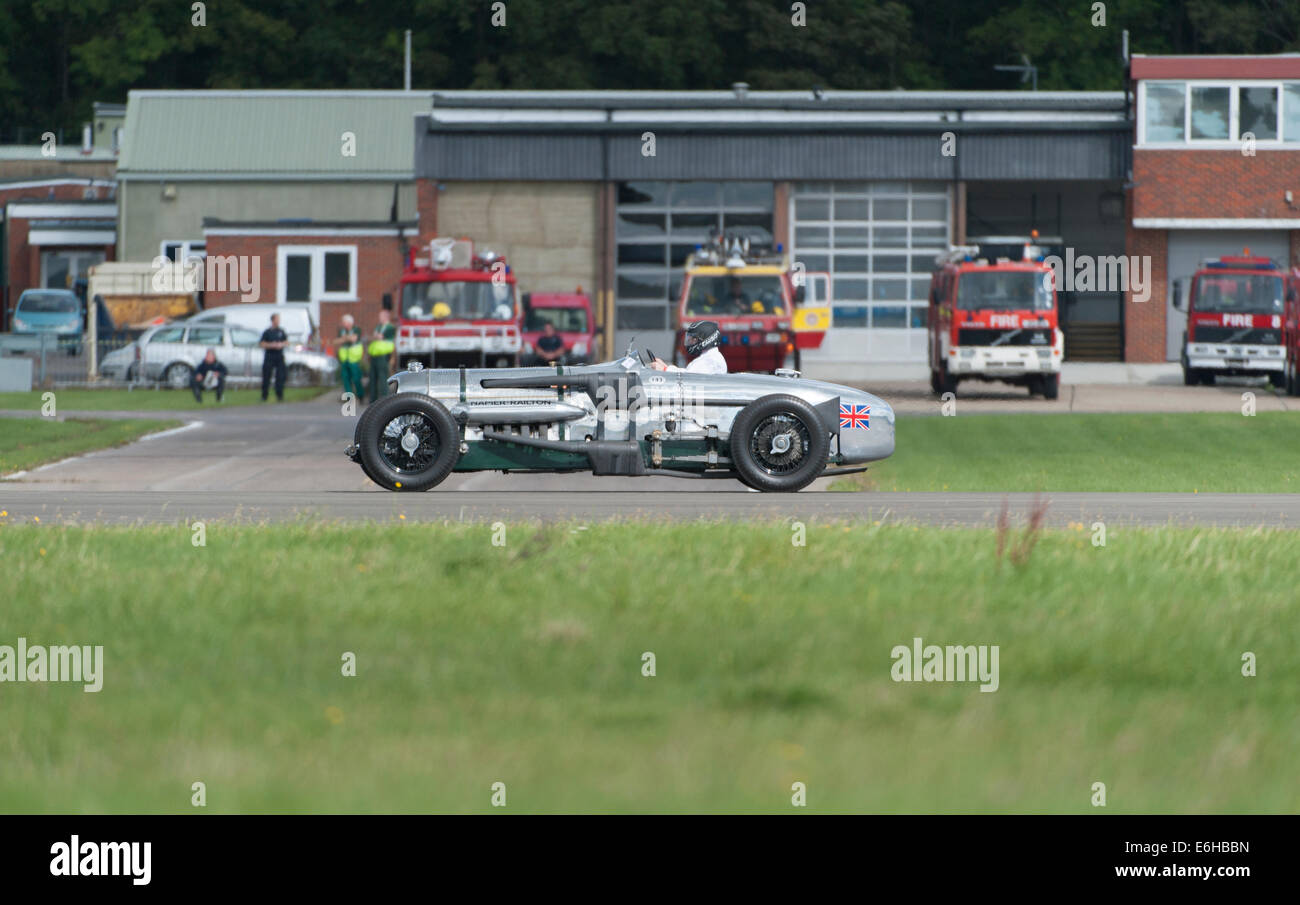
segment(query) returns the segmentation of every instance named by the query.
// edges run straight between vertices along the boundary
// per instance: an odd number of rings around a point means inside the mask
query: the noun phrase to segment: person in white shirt
[[[671,371],[683,371],[710,374],[725,374],[728,370],[725,358],[718,348],[720,340],[720,330],[716,322],[709,321],[688,323],[684,328],[686,353],[693,359],[684,369],[668,364],[657,357],[650,366],[656,370]]]

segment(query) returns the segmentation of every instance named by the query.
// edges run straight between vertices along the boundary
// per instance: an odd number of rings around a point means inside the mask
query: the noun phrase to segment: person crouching
[[[217,402],[221,402],[223,398],[227,367],[217,359],[215,349],[209,348],[206,352],[204,359],[195,370],[191,380],[191,386],[196,402],[201,403],[203,390],[212,382]]]

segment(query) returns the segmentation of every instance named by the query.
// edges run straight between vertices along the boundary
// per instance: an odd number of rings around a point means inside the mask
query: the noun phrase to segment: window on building
[[[311,300],[311,266],[312,256],[308,254],[287,254],[284,259],[285,281],[285,291],[282,299],[287,302],[306,302]]]
[[[351,253],[342,251],[328,251],[323,254],[324,282],[324,290],[327,294],[332,293],[351,294],[351,265],[352,257]]]
[[[1230,140],[1232,132],[1230,121],[1232,88],[1224,86],[1193,86],[1191,90],[1190,119],[1190,138],[1194,140]]]
[[[1139,87],[1139,144],[1200,144],[1211,145],[1240,142],[1249,136],[1256,142],[1300,143],[1300,82],[1245,81],[1234,83],[1187,82],[1142,82]]]
[[[1276,140],[1278,136],[1278,86],[1244,87],[1239,89],[1239,134],[1251,133],[1258,140]]]
[[[1292,83],[1283,86],[1283,130],[1282,141],[1300,143],[1300,83]]]
[[[947,249],[950,234],[948,190],[942,183],[797,183],[792,196],[793,257],[809,271],[829,271],[833,277],[833,326],[905,331],[925,331],[928,284],[936,255]]]
[[[345,301],[353,301],[356,297],[356,277],[357,263],[355,246],[280,246],[277,250],[278,293],[280,302]]]
[[[664,182],[649,181],[619,183],[616,219],[616,329],[634,331],[665,330],[673,327],[671,312],[681,288],[683,267],[690,254],[718,230],[749,237],[755,245],[770,245],[773,240],[773,187],[771,182]]]
[[[1185,134],[1185,117],[1186,91],[1184,83],[1166,84],[1153,83],[1146,86],[1146,117],[1145,124],[1147,141],[1156,142],[1183,141]]]
[[[193,259],[202,259],[206,253],[206,240],[163,240],[160,244],[160,255],[174,262],[180,263]]]

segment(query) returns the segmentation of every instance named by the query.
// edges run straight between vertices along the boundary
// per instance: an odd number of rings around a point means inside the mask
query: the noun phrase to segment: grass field
[[[946,491],[1300,492],[1300,412],[1265,412],[1249,417],[1238,414],[1129,414],[961,415],[954,417],[900,417],[897,422],[897,450],[891,458],[872,467],[868,472],[835,482],[836,490]]]
[[[806,547],[795,547],[785,523],[507,527],[504,546],[493,546],[490,525],[206,527],[206,546],[194,547],[188,526],[97,529],[8,524],[0,518],[7,605],[0,609],[0,643],[104,645],[103,690],[93,694],[71,684],[0,684],[0,810],[7,812],[187,812],[194,781],[206,783],[207,811],[488,812],[492,783],[505,782],[508,811],[791,811],[791,784],[805,782],[809,811],[1091,812],[1092,783],[1106,783],[1109,812],[1293,812],[1300,809],[1295,691],[1300,685],[1300,603],[1294,589],[1300,534],[1268,531],[1115,530],[1099,549],[1083,530],[1046,533],[1021,565],[999,558],[992,531],[811,524]],[[893,682],[891,649],[916,637],[935,644],[999,645],[1000,688],[982,694],[974,684]],[[1258,677],[1240,674],[1245,650],[1258,656]],[[340,675],[343,652],[356,653],[357,676]],[[656,676],[642,676],[643,652],[656,655]]]
[[[154,419],[109,420],[105,419],[70,419],[61,421],[26,417],[22,418],[0,418],[0,476],[95,450],[126,444],[145,434],[178,426],[180,422]]]
[[[58,389],[50,391],[33,391],[29,393],[0,393],[0,410],[41,410],[44,403],[43,396],[45,392],[54,392],[57,411],[143,411],[208,410],[221,407],[261,404],[260,389],[256,388],[227,389],[219,407],[212,393],[205,393],[201,406],[188,390],[152,389],[129,390],[121,389]],[[327,392],[327,388],[315,387],[285,388],[285,402],[307,401]]]

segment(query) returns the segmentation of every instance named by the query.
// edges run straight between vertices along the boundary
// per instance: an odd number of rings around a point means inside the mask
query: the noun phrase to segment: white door
[[[1172,308],[1174,280],[1181,280],[1184,299],[1190,291],[1192,277],[1206,258],[1241,255],[1247,247],[1252,256],[1270,257],[1285,268],[1289,257],[1289,240],[1287,231],[1229,230],[1171,230],[1169,234],[1167,276],[1167,341],[1166,356],[1169,361],[1180,360],[1187,319],[1185,312]]]

